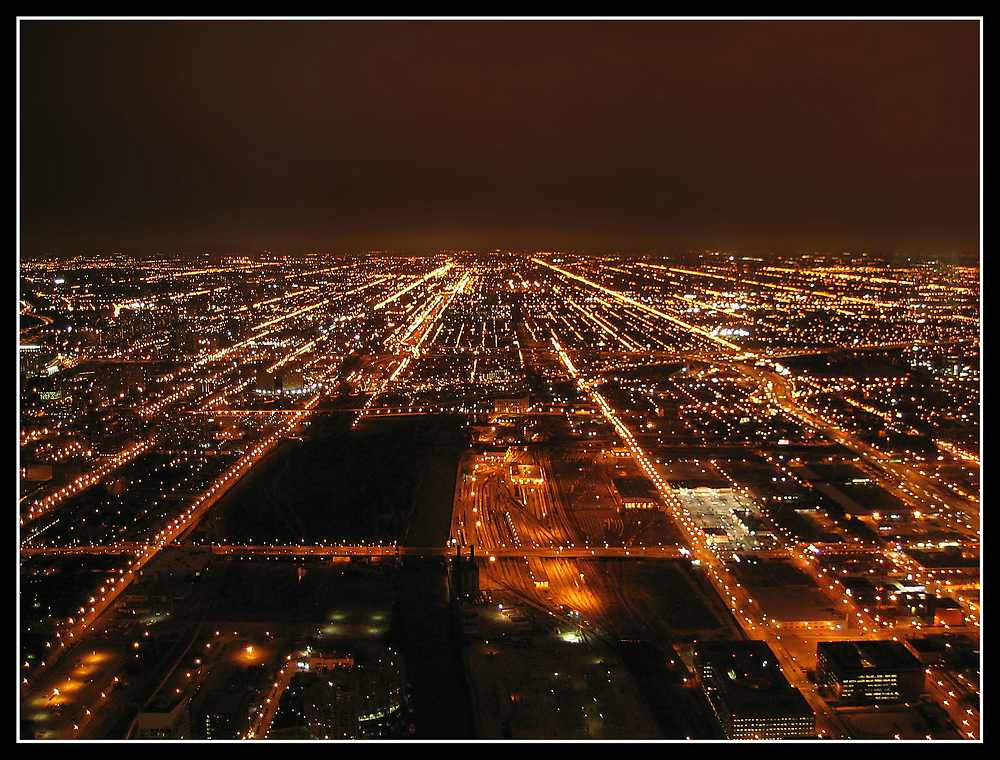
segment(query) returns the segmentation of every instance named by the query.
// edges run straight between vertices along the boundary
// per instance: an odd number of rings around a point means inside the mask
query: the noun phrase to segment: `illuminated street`
[[[560,255],[452,253],[429,258],[378,258],[336,267],[306,259],[219,260],[200,264],[130,261],[141,282],[162,283],[148,301],[118,309],[126,273],[115,260],[24,263],[25,290],[52,321],[34,331],[37,346],[52,345],[55,371],[33,383],[22,412],[22,471],[22,571],[26,580],[65,563],[103,563],[96,586],[82,575],[69,604],[32,594],[25,615],[47,609],[25,641],[23,704],[69,716],[80,736],[107,726],[85,712],[116,710],[114,697],[75,696],[70,675],[54,700],[52,690],[102,626],[130,602],[131,587],[161,551],[172,546],[206,562],[301,560],[311,562],[450,560],[474,552],[484,590],[553,614],[592,636],[614,640],[626,629],[666,643],[683,658],[689,641],[737,634],[769,643],[787,678],[814,709],[818,735],[848,739],[851,730],[815,680],[816,642],[826,640],[906,640],[928,634],[978,642],[977,576],[978,514],[975,427],[946,433],[929,407],[918,406],[905,417],[880,413],[920,387],[974,389],[975,374],[938,376],[924,369],[930,345],[975,365],[976,336],[965,318],[977,314],[974,273],[962,269],[874,267],[883,281],[912,283],[939,302],[910,336],[922,346],[911,352],[897,340],[912,316],[879,284],[876,297],[845,296],[837,307],[865,331],[842,345],[824,334],[785,333],[771,301],[793,292],[796,310],[822,309],[837,294],[835,277],[818,297],[793,283],[813,275],[800,268],[756,264],[756,280],[776,287],[750,292],[729,274],[744,263],[710,253],[668,276],[648,262]],[[295,445],[318,415],[349,420],[348,436],[388,421],[448,416],[459,421],[471,445],[458,460],[449,533],[439,545],[419,545],[403,534],[370,534],[363,540],[293,540],[280,532],[237,539],[197,527],[229,489],[279,445]],[[677,565],[689,593],[706,596],[701,623],[652,619],[613,590],[622,563],[654,561]],[[962,736],[978,736],[978,711],[956,713],[954,690],[929,681],[928,692]],[[769,573],[798,573],[802,600],[771,601]],[[852,356],[850,376],[812,371],[816,357]],[[121,334],[121,344],[64,337],[63,324],[74,324],[73,336]],[[86,421],[95,413],[113,420],[96,437]],[[82,474],[63,484],[62,463],[74,461]],[[857,580],[876,590],[873,598],[854,598]],[[256,305],[251,310],[231,300],[235,289]],[[950,685],[972,674],[945,669]],[[162,278],[173,267],[177,292]],[[924,616],[902,609],[918,600]],[[727,331],[735,314],[743,332]],[[934,613],[945,600],[955,613]]]
[[[20,741],[228,741],[255,744],[350,740],[771,742],[983,741],[983,258],[976,202],[976,38],[982,19],[879,21],[736,20],[522,21],[227,19],[205,22],[18,19],[17,721]]]

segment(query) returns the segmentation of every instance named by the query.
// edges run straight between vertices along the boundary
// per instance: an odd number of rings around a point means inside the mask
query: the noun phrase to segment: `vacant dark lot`
[[[447,538],[457,461],[463,441],[458,423],[446,417],[405,418],[367,422],[352,431],[347,414],[317,415],[301,441],[287,441],[243,479],[220,501],[196,532],[195,539],[235,543],[291,543],[316,544],[325,542],[404,541],[411,545],[443,545]]]

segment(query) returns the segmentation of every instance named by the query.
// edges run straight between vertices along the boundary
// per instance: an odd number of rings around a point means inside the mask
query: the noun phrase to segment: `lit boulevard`
[[[293,737],[297,720],[319,738],[397,731],[410,719],[395,650],[388,647],[372,660],[345,651],[348,636],[386,637],[388,613],[377,610],[357,624],[331,594],[323,622],[282,616],[249,581],[219,597],[226,578],[287,572],[289,601],[318,576],[434,569],[464,630],[470,688],[481,688],[491,658],[543,619],[560,645],[627,653],[638,641],[664,654],[699,737],[801,735],[799,719],[778,714],[739,734],[718,709],[724,690],[712,685],[704,642],[765,642],[783,678],[808,706],[810,737],[870,738],[891,711],[900,738],[979,739],[980,562],[979,272],[973,268],[935,263],[889,263],[863,253],[766,260],[706,249],[682,256],[588,256],[566,252],[444,251],[428,256],[210,255],[188,258],[109,255],[25,259],[21,267],[19,490],[21,712],[38,738],[126,738],[181,730],[251,739]],[[864,676],[881,691],[860,699],[829,657],[867,643],[920,666],[916,691],[886,691],[890,674]],[[628,736],[595,694],[579,711],[587,736]],[[385,704],[354,709],[348,729],[328,706],[353,689],[374,689]],[[311,517],[287,513],[276,485],[295,476]],[[342,443],[301,476],[295,465],[325,434]],[[230,681],[249,684],[238,707],[209,707]],[[311,478],[331,477],[344,459],[339,485],[314,496]],[[428,436],[417,465],[403,452],[408,435]],[[445,488],[421,505],[437,467],[445,474]],[[501,634],[474,633],[473,617]],[[526,686],[507,701],[535,698]]]

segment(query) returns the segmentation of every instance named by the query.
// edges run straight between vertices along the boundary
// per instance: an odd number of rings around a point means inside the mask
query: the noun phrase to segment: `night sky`
[[[310,250],[503,248],[661,251],[716,247],[761,253],[823,250],[946,255],[979,253],[979,28],[976,22],[755,22],[249,22],[21,22],[21,165],[22,253]]]

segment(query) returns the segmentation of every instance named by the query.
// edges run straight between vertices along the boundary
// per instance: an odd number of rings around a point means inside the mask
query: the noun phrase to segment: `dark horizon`
[[[83,251],[200,252],[516,249],[676,253],[714,247],[749,254],[827,251],[967,260],[979,256],[979,24],[975,22],[21,22],[21,254],[74,255]]]

